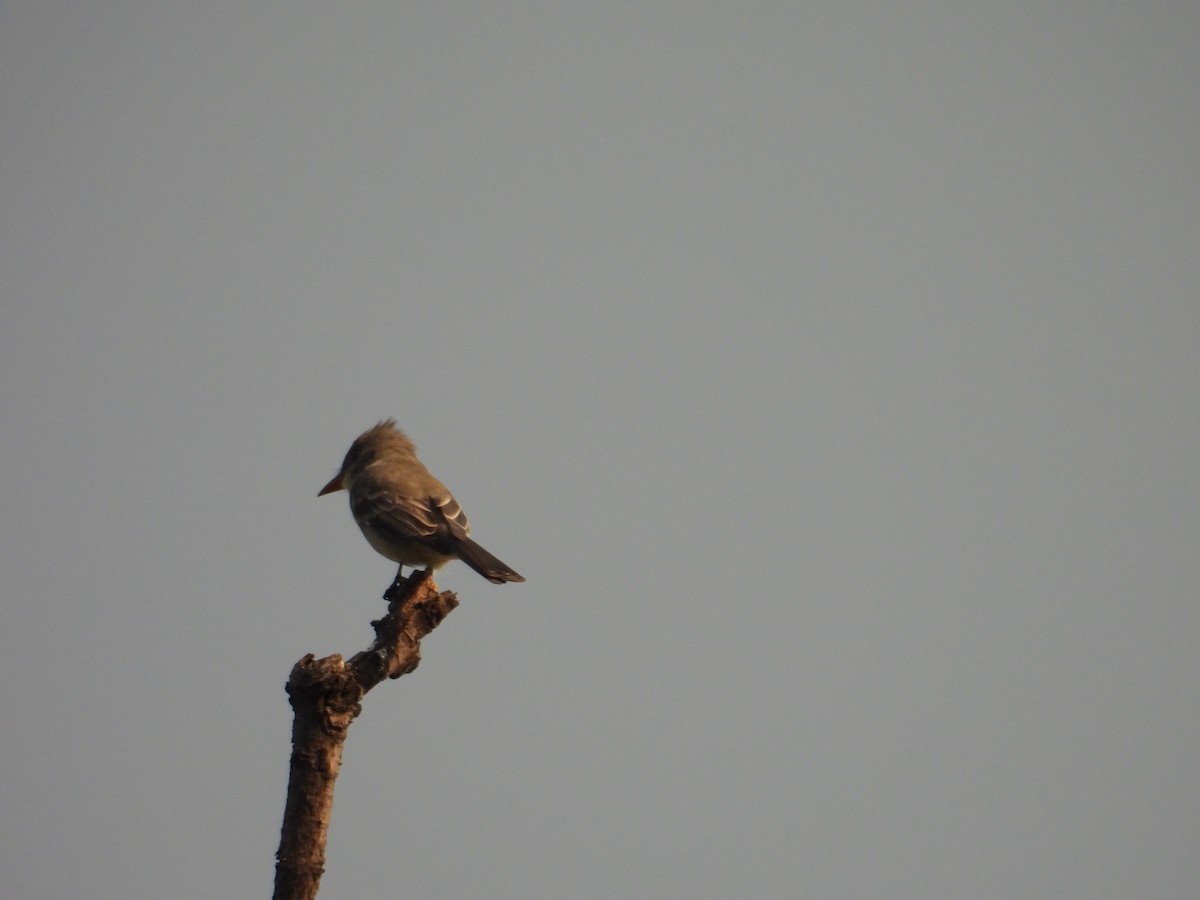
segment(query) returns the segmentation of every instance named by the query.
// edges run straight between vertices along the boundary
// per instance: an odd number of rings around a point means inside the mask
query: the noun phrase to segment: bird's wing
[[[454,497],[448,493],[439,497],[406,497],[384,487],[371,487],[354,493],[351,499],[352,514],[359,523],[369,525],[381,534],[391,532],[400,538],[409,540],[416,539],[436,543],[447,541],[451,543],[465,539],[469,534],[469,526],[465,515]]]

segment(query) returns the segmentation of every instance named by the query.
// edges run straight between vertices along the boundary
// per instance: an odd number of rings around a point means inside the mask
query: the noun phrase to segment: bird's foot
[[[398,569],[397,573],[392,583],[383,595],[383,599],[390,603],[394,598],[396,593],[405,582],[403,571],[404,568],[402,564]]]

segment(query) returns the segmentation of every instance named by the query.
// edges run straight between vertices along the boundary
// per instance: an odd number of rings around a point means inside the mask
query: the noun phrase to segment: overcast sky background
[[[370,694],[350,734],[337,791],[322,895],[442,898],[1190,898],[1200,879],[1200,6],[1193,2],[520,3],[10,2],[0,7],[0,568],[0,893],[17,900],[269,897],[286,783],[291,717],[282,686],[299,656],[362,650],[394,568],[364,543],[341,495],[316,499],[357,433],[394,415],[469,513],[476,538],[529,580],[495,587],[457,563],[438,575],[462,604],[426,642],[419,670]]]

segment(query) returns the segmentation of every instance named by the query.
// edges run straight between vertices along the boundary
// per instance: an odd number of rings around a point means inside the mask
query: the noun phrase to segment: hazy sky
[[[15,900],[269,897],[285,790],[291,717],[282,686],[298,657],[365,648],[394,568],[363,541],[341,496],[316,498],[357,433],[394,415],[467,510],[478,540],[529,579],[495,587],[457,563],[438,575],[462,604],[427,641],[419,670],[372,693],[351,732],[337,792],[322,897],[511,898],[955,898],[1190,899],[1200,883],[1200,11],[1194,2],[489,3],[49,2],[0,5],[0,563],[4,576],[0,654],[0,893]]]

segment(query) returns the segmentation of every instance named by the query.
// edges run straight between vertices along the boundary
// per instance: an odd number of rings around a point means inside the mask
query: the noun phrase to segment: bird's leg
[[[401,586],[404,581],[403,571],[404,567],[401,563],[398,569],[397,573],[392,583],[383,595],[383,599],[389,602],[393,599],[394,593]]]

